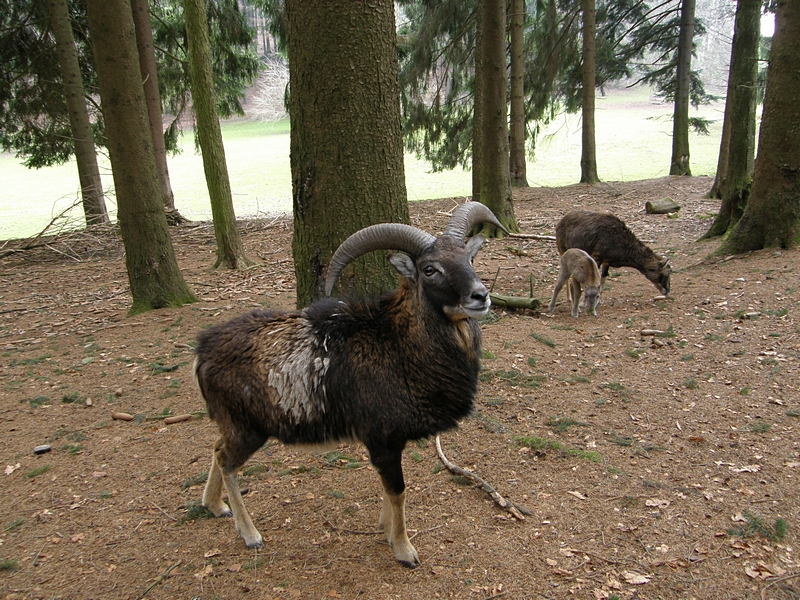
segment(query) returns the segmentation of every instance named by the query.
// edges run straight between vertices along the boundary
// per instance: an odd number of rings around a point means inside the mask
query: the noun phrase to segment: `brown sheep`
[[[580,248],[589,254],[595,261],[600,269],[601,277],[601,290],[610,268],[630,267],[639,270],[663,295],[669,294],[671,269],[667,259],[656,254],[633,234],[623,221],[614,215],[581,210],[575,210],[566,214],[557,224],[555,229],[557,249],[560,255],[570,248]]]
[[[571,315],[576,319],[579,315],[579,305],[582,291],[588,314],[596,315],[596,308],[600,295],[601,278],[596,262],[584,251],[576,247],[565,251],[561,257],[559,275],[549,307],[547,312],[553,312],[558,294],[563,286],[569,280],[568,292],[572,303]]]
[[[216,517],[233,515],[236,529],[250,548],[262,547],[263,541],[244,505],[236,480],[236,472],[271,436],[287,444],[328,446],[340,441],[362,441],[383,484],[384,498],[379,522],[399,563],[411,568],[419,565],[419,555],[408,539],[405,521],[405,486],[400,458],[407,441],[428,437],[456,426],[472,409],[478,379],[481,336],[477,320],[490,309],[489,293],[471,265],[484,239],[479,235],[464,241],[467,232],[477,223],[488,222],[503,228],[486,206],[472,201],[457,208],[439,239],[412,226],[391,223],[371,226],[357,232],[344,241],[331,259],[326,282],[327,295],[344,267],[359,256],[378,249],[401,250],[388,259],[402,277],[397,290],[374,301],[320,299],[301,311],[253,311],[199,333],[194,372],[210,417],[220,428],[202,502]],[[223,486],[227,492],[230,508],[222,500]]]

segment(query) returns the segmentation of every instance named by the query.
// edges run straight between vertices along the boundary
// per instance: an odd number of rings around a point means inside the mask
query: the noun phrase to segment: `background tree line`
[[[437,168],[472,165],[474,199],[486,203],[509,230],[516,231],[510,185],[526,185],[525,159],[535,148],[537,130],[560,111],[583,111],[582,182],[599,181],[594,154],[593,109],[594,92],[614,81],[645,82],[675,105],[671,173],[690,175],[688,131],[708,124],[690,120],[688,106],[709,100],[699,73],[691,68],[692,52],[704,25],[695,19],[695,0],[533,0],[401,1],[403,24],[396,28],[394,3],[382,0],[367,6],[351,3],[333,7],[321,0],[257,0],[244,7],[232,0],[155,1],[7,0],[0,4],[0,57],[7,66],[0,81],[0,142],[35,167],[78,157],[87,223],[101,222],[106,218],[98,179],[93,183],[89,144],[109,148],[135,311],[192,300],[177,268],[167,226],[169,212],[177,219],[169,188],[165,153],[175,146],[180,120],[191,107],[211,197],[217,243],[217,264],[240,269],[250,265],[238,239],[218,119],[241,111],[241,97],[260,69],[256,48],[285,51],[289,66],[295,262],[300,306],[319,296],[328,260],[339,243],[353,231],[379,221],[408,221],[403,170],[403,146],[424,156]],[[790,92],[797,66],[796,3],[775,1],[776,22],[758,157],[773,164],[771,171],[750,158],[755,136],[755,101],[737,96],[757,89],[760,0],[738,0],[726,109],[727,142],[723,135],[715,193],[720,195],[727,224],[716,224],[709,235],[730,232],[723,247],[730,251],[777,243],[788,246],[796,237],[797,199],[792,205],[786,167],[797,164],[796,146],[768,137],[790,126],[797,109],[780,105],[774,94]],[[340,284],[362,292],[386,289],[392,281],[381,257],[362,257]],[[795,216],[780,223],[781,233],[765,233],[757,208],[769,196],[771,209]],[[164,109],[173,116],[165,131],[161,124]]]

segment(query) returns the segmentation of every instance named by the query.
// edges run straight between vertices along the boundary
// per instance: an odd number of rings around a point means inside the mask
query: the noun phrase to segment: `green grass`
[[[556,346],[556,343],[551,339],[546,336],[539,334],[535,332],[528,334],[536,340],[545,345],[552,348]]]
[[[2,559],[0,562],[0,571],[12,571],[18,568],[18,559]]]
[[[31,470],[25,473],[25,476],[30,479],[34,478],[47,472],[51,469],[51,465],[42,465]]]
[[[553,451],[566,457],[573,457],[598,463],[603,462],[603,455],[595,451],[588,451],[577,448],[568,447],[561,443],[556,441],[534,436],[513,436],[512,440],[520,446],[527,447],[539,454],[545,454],[549,451]]]
[[[579,421],[566,417],[550,417],[547,422],[547,426],[553,428],[557,432],[561,433],[566,431],[571,426],[588,426],[588,423]]]
[[[24,519],[20,517],[13,519],[5,528],[5,531],[11,531],[19,527],[24,524]]]
[[[779,542],[785,537],[787,530],[787,526],[785,520],[781,518],[777,518],[773,527],[764,522],[762,518],[757,515],[744,510],[742,514],[745,521],[732,528],[727,530],[727,535],[742,538],[748,538],[754,535],[759,535],[773,542]]]
[[[541,381],[547,380],[545,376],[537,375],[526,375],[517,370],[512,369],[510,370],[482,370],[479,376],[480,381],[485,382],[491,382],[496,380],[500,382],[504,382],[514,386],[528,387],[534,389],[538,388]]]
[[[649,89],[640,88],[632,90],[610,90],[596,101],[596,129],[598,172],[603,181],[626,181],[656,178],[668,175],[671,152],[671,104],[650,104]],[[290,212],[292,205],[288,119],[277,123],[247,122],[240,121],[224,123],[222,129],[236,215],[241,218],[261,213]],[[12,154],[1,154],[0,159],[0,178],[4,183],[0,196],[0,239],[31,236],[39,232],[62,210],[76,203],[79,191],[75,163],[35,170],[26,169]],[[534,158],[528,158],[527,177],[530,186],[559,186],[577,183],[580,178],[580,114],[556,118],[543,132]],[[177,207],[184,216],[196,220],[211,220],[211,212],[200,155],[195,153],[193,135],[189,131],[180,141],[182,153],[169,159],[169,170]],[[471,195],[471,172],[460,168],[440,173],[430,173],[430,165],[408,154],[404,162],[409,201]],[[692,116],[703,116],[716,120],[708,137],[690,133],[692,175],[713,175],[716,168],[721,130],[721,105],[710,105],[691,111]],[[108,161],[101,158],[100,168],[106,191],[114,188]],[[71,222],[80,224],[81,212],[79,208],[71,212]],[[107,203],[115,219],[114,202]]]

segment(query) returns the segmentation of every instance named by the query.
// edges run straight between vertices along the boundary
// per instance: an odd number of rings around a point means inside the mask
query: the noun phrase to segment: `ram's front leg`
[[[405,486],[402,472],[401,457],[402,450],[390,455],[383,455],[377,460],[371,452],[371,461],[380,474],[384,491],[382,511],[379,521],[379,528],[386,532],[387,539],[394,552],[396,559],[405,567],[414,568],[420,564],[419,554],[408,539],[405,520]]]

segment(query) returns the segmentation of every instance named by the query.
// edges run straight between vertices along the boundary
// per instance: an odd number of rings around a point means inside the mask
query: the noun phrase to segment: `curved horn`
[[[490,209],[479,202],[469,201],[458,206],[453,213],[443,233],[445,235],[458,238],[463,240],[471,228],[478,223],[488,222],[497,227],[507,234],[510,234],[497,219]]]
[[[354,233],[342,242],[331,259],[326,276],[325,295],[329,296],[336,280],[343,269],[351,262],[357,258],[369,252],[377,250],[397,250],[405,252],[415,257],[430,246],[435,241],[435,237],[415,227],[397,223],[383,223],[364,228]]]

